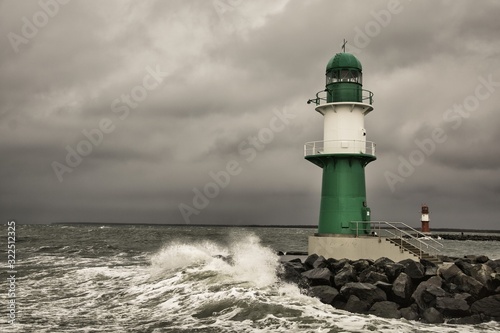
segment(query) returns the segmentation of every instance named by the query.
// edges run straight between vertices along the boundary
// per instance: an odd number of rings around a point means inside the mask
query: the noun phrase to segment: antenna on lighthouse
[[[345,52],[345,45],[347,44],[347,40],[343,39],[343,44],[341,48],[342,48],[343,52],[344,54]]]

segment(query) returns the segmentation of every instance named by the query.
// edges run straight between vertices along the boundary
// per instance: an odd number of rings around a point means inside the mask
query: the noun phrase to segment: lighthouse
[[[370,247],[359,243],[360,238],[369,238],[373,241],[370,222],[371,212],[367,202],[365,182],[365,167],[375,159],[375,143],[367,140],[367,133],[363,120],[373,109],[373,92],[363,89],[363,75],[361,62],[352,54],[344,52],[335,54],[328,62],[326,68],[326,82],[325,89],[317,93],[315,98],[309,100],[308,104],[316,104],[315,110],[323,116],[324,127],[323,140],[306,143],[304,147],[305,158],[322,169],[322,186],[318,228],[317,233],[309,238],[309,253],[314,253],[330,257],[341,258],[369,257]]]
[[[365,168],[367,164],[375,160],[375,144],[367,139],[367,132],[364,125],[364,117],[372,111],[373,93],[362,88],[362,66],[360,62],[354,55],[345,52],[336,54],[328,63],[326,67],[326,87],[307,103],[316,103],[316,111],[323,115],[324,121],[323,141],[309,142],[305,144],[305,158],[311,162],[322,168],[322,180],[321,201],[318,230],[318,235],[352,235],[367,234],[370,230],[369,223],[359,223],[370,221],[370,209],[367,204],[365,182]]]

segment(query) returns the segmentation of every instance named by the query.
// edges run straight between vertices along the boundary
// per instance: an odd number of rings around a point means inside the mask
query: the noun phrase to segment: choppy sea
[[[168,332],[325,332],[492,332],[500,332],[500,323],[492,322],[472,326],[432,325],[404,320],[385,319],[367,315],[358,315],[335,309],[301,293],[297,287],[280,281],[276,274],[279,264],[278,251],[307,251],[307,235],[313,234],[315,229],[171,226],[117,225],[16,225],[16,279],[15,288],[16,318],[13,324],[8,323],[8,308],[7,253],[7,226],[4,225],[0,245],[4,265],[1,269],[0,294],[1,311],[0,332],[149,332],[153,333]],[[443,254],[454,256],[470,254],[484,254],[492,258],[500,258],[500,242],[458,241],[444,241]],[[231,264],[218,256],[233,256]]]

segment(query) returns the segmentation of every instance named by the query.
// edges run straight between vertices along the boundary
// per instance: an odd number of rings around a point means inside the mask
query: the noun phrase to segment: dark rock
[[[500,259],[495,259],[497,260],[489,260],[489,261],[485,263],[495,271],[496,268],[499,267],[500,267]]]
[[[394,264],[389,264],[385,266],[384,271],[390,282],[394,281],[404,269],[404,266],[398,263],[392,263]]]
[[[425,268],[430,267],[437,267],[437,266],[434,262],[424,259],[420,259],[420,262]]]
[[[438,256],[440,260],[444,263],[453,262],[455,259],[448,256],[443,255],[439,255],[441,256]]]
[[[455,284],[450,282],[451,283],[445,283],[442,288],[449,293],[454,294],[458,293],[461,291],[457,288],[459,287]]]
[[[429,261],[425,259],[421,259],[420,262],[423,265],[424,269],[424,274],[425,278],[427,278],[438,275],[437,274],[438,266],[433,262]]]
[[[371,305],[376,302],[381,301],[386,301],[387,297],[386,293],[372,284],[356,282],[351,282],[344,285],[340,290],[340,294],[347,298],[353,295],[357,296],[361,300],[368,302],[370,306]]]
[[[351,295],[348,300],[344,308],[344,310],[355,313],[366,313],[370,307],[370,306],[369,302],[362,300],[358,297],[355,295]]]
[[[312,254],[308,256],[304,262],[304,264],[307,268],[311,269],[315,267],[313,267],[314,262],[320,257],[316,254]]]
[[[459,293],[454,295],[454,298],[459,299],[463,299],[469,305],[470,305],[475,301],[473,297],[470,294],[466,293]]]
[[[424,310],[435,305],[437,297],[445,297],[446,293],[442,288],[435,284],[438,282],[433,278],[432,278],[427,281],[420,283],[412,294],[411,299],[413,299],[420,309],[420,310]]]
[[[438,297],[436,300],[436,306],[435,304],[436,309],[440,311],[444,316],[451,317],[459,317],[464,316],[469,314],[470,305],[462,298],[452,297]]]
[[[343,269],[346,264],[349,264],[349,260],[345,258],[340,260],[339,260],[333,263],[330,263],[331,270],[336,274],[337,273],[341,270]]]
[[[396,279],[393,283],[392,290],[393,294],[400,300],[404,302],[406,302],[410,299],[412,291],[412,281],[410,277],[405,273],[403,271]]]
[[[382,257],[376,260],[375,259],[374,265],[379,268],[383,268],[382,269],[386,266],[390,264],[394,264],[395,262],[392,260],[386,257]]]
[[[471,310],[473,313],[486,315],[487,316],[500,318],[500,295],[498,294],[487,297],[483,298],[475,302],[471,305]]]
[[[360,281],[364,281],[366,279],[367,275],[371,273],[372,272],[378,272],[378,268],[375,266],[371,266],[362,271],[358,274],[358,280]]]
[[[296,259],[292,259],[287,262],[298,263],[302,263],[301,259],[299,258],[294,258]]]
[[[319,256],[313,263],[313,268],[324,268],[328,266],[328,262],[326,260],[323,256]]]
[[[441,274],[448,284],[452,283],[456,285],[459,291],[467,292],[477,299],[482,298],[485,294],[485,287],[478,281],[470,276],[466,275],[455,263],[447,268],[443,268],[439,270],[440,275]],[[451,290],[451,287],[445,288],[446,289]],[[458,265],[463,265],[462,263]]]
[[[479,324],[483,322],[483,321],[482,317],[478,314],[473,314],[475,315],[458,318],[453,318],[447,321],[448,324],[470,325]]]
[[[331,285],[331,281],[333,280],[333,276],[329,269],[327,268],[315,268],[308,271],[301,273],[301,274],[309,280],[311,286],[324,285]]]
[[[493,285],[493,276],[492,278],[493,270],[488,265],[484,264],[478,264],[473,266],[471,276],[476,280],[479,282],[489,290],[494,292],[495,288]]]
[[[443,323],[444,321],[443,315],[436,309],[433,307],[431,307],[423,311],[422,316],[422,321],[426,323],[432,324]]]
[[[355,269],[350,264],[346,263],[342,269],[335,275],[334,280],[335,285],[337,288],[341,288],[343,286],[347,283],[351,282],[355,282],[357,281],[357,277]]]
[[[473,265],[464,261],[463,259],[458,259],[460,260],[456,260],[454,264],[464,273],[469,276],[472,276],[473,270]]]
[[[367,313],[381,317],[398,319],[402,316],[400,311],[399,310],[399,305],[393,302],[389,301],[381,301],[373,304]]]
[[[362,259],[352,262],[352,265],[357,272],[359,273],[363,271],[372,265],[372,262],[369,261],[365,259]]]
[[[429,266],[430,267],[425,267],[425,273],[424,271],[425,278],[432,277],[432,276],[436,276],[438,271],[438,267],[437,266],[433,267]]]
[[[415,281],[419,281],[422,280],[425,275],[425,270],[423,265],[419,262],[417,262],[411,259],[406,259],[398,262],[404,266],[404,271],[411,279]]]
[[[332,304],[334,300],[339,294],[338,290],[330,286],[322,285],[320,286],[314,286],[310,288],[310,295],[314,297],[319,298],[322,303],[328,304]]]
[[[489,258],[487,256],[483,255],[480,255],[475,258],[475,263],[479,264],[483,264],[489,261]]]
[[[290,267],[297,271],[299,273],[301,273],[305,271],[306,269],[303,264],[302,264],[299,259],[298,263],[297,261],[293,261],[283,262],[282,265],[285,266]]]
[[[408,320],[418,320],[420,316],[419,315],[418,311],[418,307],[416,304],[412,304],[410,307],[402,308],[400,310],[402,317]]]
[[[455,264],[453,264],[447,267],[442,267],[438,269],[438,273],[442,276],[445,281],[449,282],[453,282],[456,276],[462,273],[463,274],[462,270]]]
[[[384,274],[376,272],[369,272],[364,278],[362,281],[360,278],[360,282],[370,283],[373,284],[380,281],[388,283],[389,282],[387,276]]]
[[[282,263],[282,269],[279,270],[277,276],[283,281],[292,283],[297,284],[299,288],[303,289],[307,289],[309,287],[308,280],[304,277],[302,275],[295,267],[296,263],[291,263],[286,262]]]
[[[475,279],[471,277],[464,274],[461,274],[463,275],[457,277],[455,281],[458,287],[458,290],[471,294],[475,299],[479,299],[485,296],[486,292],[486,288],[479,282]]]
[[[393,284],[385,282],[379,281],[376,282],[372,284],[385,292],[386,294],[387,295],[392,294],[392,290]]]

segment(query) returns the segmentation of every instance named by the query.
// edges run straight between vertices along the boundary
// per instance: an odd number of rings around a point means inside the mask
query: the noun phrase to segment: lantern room
[[[333,57],[331,58],[326,67],[326,80],[327,102],[343,102],[347,101],[356,102],[362,102],[362,66],[358,59],[353,55],[349,53],[338,53]]]

